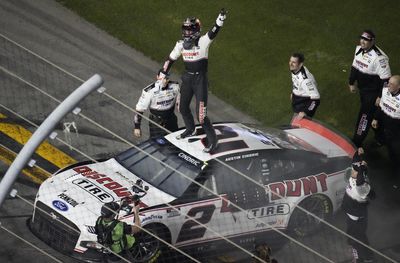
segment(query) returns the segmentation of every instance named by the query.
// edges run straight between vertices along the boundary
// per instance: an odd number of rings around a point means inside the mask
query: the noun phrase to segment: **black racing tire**
[[[148,263],[159,262],[160,257],[166,246],[164,243],[155,237],[156,236],[165,241],[170,242],[166,239],[168,239],[169,233],[167,228],[159,224],[155,224],[145,228],[145,230],[140,231],[137,237],[136,244],[129,250],[131,257],[129,258],[135,262],[144,263],[144,262]],[[155,236],[152,235],[146,232],[147,231],[152,232]]]
[[[308,236],[316,232],[321,226],[320,219],[324,220],[329,220],[332,214],[332,210],[333,210],[331,202],[327,196],[320,194],[314,194],[300,202],[299,206],[303,208],[302,210],[296,207],[290,218],[288,228],[289,232],[293,235],[297,237],[303,237]],[[308,214],[303,211],[304,209],[310,212],[318,217],[318,219],[313,216]]]

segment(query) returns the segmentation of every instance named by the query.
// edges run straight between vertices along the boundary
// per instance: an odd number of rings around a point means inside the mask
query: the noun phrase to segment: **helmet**
[[[196,39],[200,36],[201,26],[200,20],[194,17],[188,17],[183,21],[182,28],[182,36],[185,40],[187,38],[192,39]]]
[[[118,212],[120,208],[120,205],[118,203],[114,202],[111,202],[104,204],[101,209],[101,215],[104,217],[109,218],[115,216]]]

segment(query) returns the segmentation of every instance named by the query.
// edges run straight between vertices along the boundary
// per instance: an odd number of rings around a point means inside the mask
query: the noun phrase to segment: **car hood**
[[[110,159],[104,162],[95,163],[87,165],[78,166],[55,175],[45,181],[40,187],[36,200],[41,202],[50,207],[69,220],[77,224],[80,229],[83,225],[93,226],[96,219],[100,214],[101,207],[105,203],[114,201],[119,202],[122,198],[133,195],[132,186],[136,180],[140,178],[128,171],[114,159]],[[170,202],[176,198],[154,187],[150,186],[146,196],[141,199],[143,207],[153,206]],[[143,185],[147,185],[145,181]]]

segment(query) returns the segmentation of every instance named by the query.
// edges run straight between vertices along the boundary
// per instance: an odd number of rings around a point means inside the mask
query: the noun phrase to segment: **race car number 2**
[[[216,208],[214,204],[210,205],[202,206],[192,208],[187,214],[186,218],[191,218],[183,224],[178,236],[177,242],[181,242],[186,241],[191,239],[195,239],[203,237],[207,229],[204,225],[208,223],[211,219],[214,212]]]

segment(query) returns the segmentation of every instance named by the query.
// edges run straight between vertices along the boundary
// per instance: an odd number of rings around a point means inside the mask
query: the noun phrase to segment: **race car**
[[[355,148],[351,142],[337,132],[316,121],[294,118],[289,126],[278,129],[274,128],[257,129],[251,126],[239,123],[214,123],[219,143],[215,151],[210,154],[202,151],[207,143],[204,131],[200,126],[196,127],[196,135],[181,140],[175,139],[183,130],[178,131],[157,139],[150,139],[107,160],[81,163],[63,169],[48,179],[40,186],[35,202],[35,208],[29,224],[33,233],[53,248],[78,259],[89,262],[100,261],[104,252],[98,244],[94,226],[103,204],[110,202],[126,202],[140,190],[146,194],[141,199],[140,220],[145,231],[141,231],[140,246],[136,246],[131,252],[135,262],[155,261],[165,247],[167,243],[196,257],[201,254],[236,245],[246,250],[253,248],[255,241],[267,236],[269,232],[290,232],[299,235],[307,235],[316,229],[321,219],[326,220],[340,207],[345,188],[345,175],[348,171]],[[121,208],[119,219],[133,225],[134,214]]]

